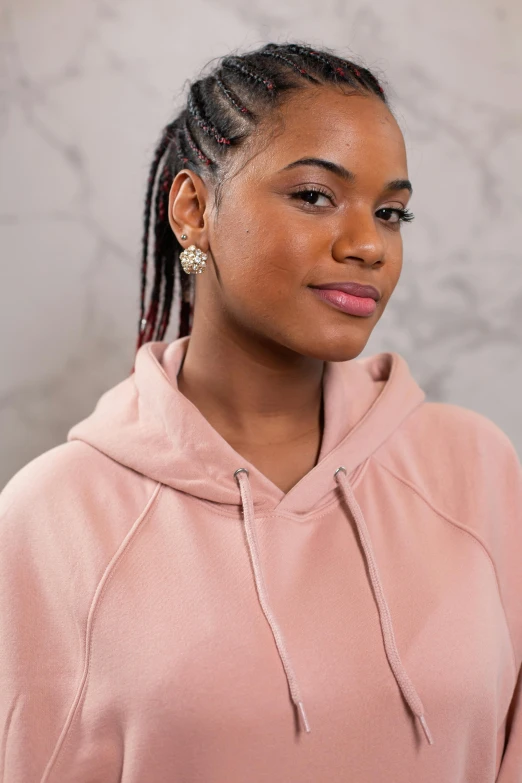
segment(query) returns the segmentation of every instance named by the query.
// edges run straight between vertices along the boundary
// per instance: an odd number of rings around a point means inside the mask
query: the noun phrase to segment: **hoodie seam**
[[[70,736],[70,732],[79,712],[79,708],[86,693],[91,669],[91,652],[94,634],[93,630],[96,617],[100,606],[119,564],[135,539],[144,526],[144,522],[150,518],[157,507],[163,484],[157,481],[152,493],[141,512],[133,523],[107,565],[96,587],[89,609],[85,631],[85,650],[84,669],[80,683],[54,749],[41,778],[41,783],[47,783],[51,773],[56,772],[60,764],[60,755]]]
[[[420,498],[442,519],[450,524],[461,533],[468,536],[479,545],[485,554],[492,568],[497,588],[499,598],[507,628],[510,641],[514,673],[516,678],[518,672],[517,657],[510,624],[504,604],[497,568],[493,557],[486,543],[480,535],[462,523],[453,518],[448,514],[437,508],[434,504],[420,489],[403,477],[397,474],[391,469],[376,458],[376,463],[398,481],[413,492]]]

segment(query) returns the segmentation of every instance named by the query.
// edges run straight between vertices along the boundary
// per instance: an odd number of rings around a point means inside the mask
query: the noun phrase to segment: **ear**
[[[208,215],[207,206],[209,199],[209,195],[207,187],[199,175],[187,168],[177,173],[172,183],[169,195],[169,211],[168,215],[170,225],[180,243],[184,247],[194,244],[205,252],[209,249],[208,238]],[[187,240],[179,239],[183,233],[187,235]]]

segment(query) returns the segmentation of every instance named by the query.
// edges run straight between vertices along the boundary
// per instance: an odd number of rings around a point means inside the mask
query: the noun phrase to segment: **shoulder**
[[[63,443],[41,454],[30,461],[13,475],[0,493],[0,498],[4,504],[17,498],[24,497],[27,493],[51,488],[65,478],[70,479],[76,476],[86,476],[85,469],[93,464],[97,459],[96,451],[78,441]]]
[[[59,445],[34,458],[14,475],[0,493],[0,516],[14,507],[38,510],[66,508],[70,510],[88,502],[99,505],[115,497],[135,495],[138,502],[141,494],[145,498],[156,485],[154,481],[120,464],[88,444],[81,441],[71,441]],[[136,488],[137,492],[132,492],[132,487]]]
[[[509,447],[511,442],[506,433],[492,420],[479,412],[455,404],[438,402],[425,402],[414,412],[412,422],[417,427],[427,428],[434,432],[438,432],[446,438],[459,439],[464,435],[471,437],[487,438]]]
[[[475,525],[484,515],[505,512],[513,516],[514,504],[522,505],[522,468],[514,445],[506,433],[489,418],[477,412],[454,404],[425,402],[413,412],[377,456],[377,460],[391,472],[411,485],[431,503],[445,513],[465,524]]]
[[[413,450],[421,449],[424,454],[429,454],[446,460],[468,458],[472,464],[479,462],[490,463],[493,456],[517,461],[517,454],[513,443],[509,437],[493,420],[475,411],[455,404],[434,402],[425,402],[416,409],[404,423],[397,436],[402,442],[402,446],[407,440]]]
[[[16,556],[31,564],[32,568],[44,571],[51,565],[67,579],[74,565],[81,562],[87,572],[91,569],[91,577],[98,577],[154,494],[157,483],[119,464],[87,444],[79,441],[72,441],[60,445],[35,458],[14,475],[0,494],[0,559]]]

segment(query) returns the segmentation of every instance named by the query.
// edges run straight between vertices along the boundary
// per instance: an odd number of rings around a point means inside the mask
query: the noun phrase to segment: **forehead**
[[[304,156],[327,158],[345,165],[348,170],[372,161],[373,167],[383,168],[383,176],[401,176],[407,173],[406,152],[402,133],[395,119],[386,105],[379,98],[344,93],[340,88],[321,87],[304,89],[294,93],[284,102],[272,120],[259,129],[259,142],[268,132],[270,143],[261,143],[257,153],[251,162],[256,169],[279,168],[294,160]]]

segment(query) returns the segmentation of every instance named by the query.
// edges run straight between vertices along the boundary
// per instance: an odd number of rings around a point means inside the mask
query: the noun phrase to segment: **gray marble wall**
[[[417,219],[405,229],[404,271],[397,290],[363,355],[387,349],[402,352],[430,399],[452,402],[483,412],[501,426],[522,453],[522,229],[522,3],[518,0],[371,0],[135,0],[5,0],[1,11],[2,61],[7,67],[6,91],[0,118],[0,326],[0,486],[28,460],[63,440],[70,425],[89,413],[100,394],[129,373],[135,341],[143,196],[152,149],[159,132],[174,111],[184,86],[210,58],[270,41],[301,40],[336,48],[346,56],[357,55],[385,76],[409,149],[409,171],[415,190],[411,205]]]

